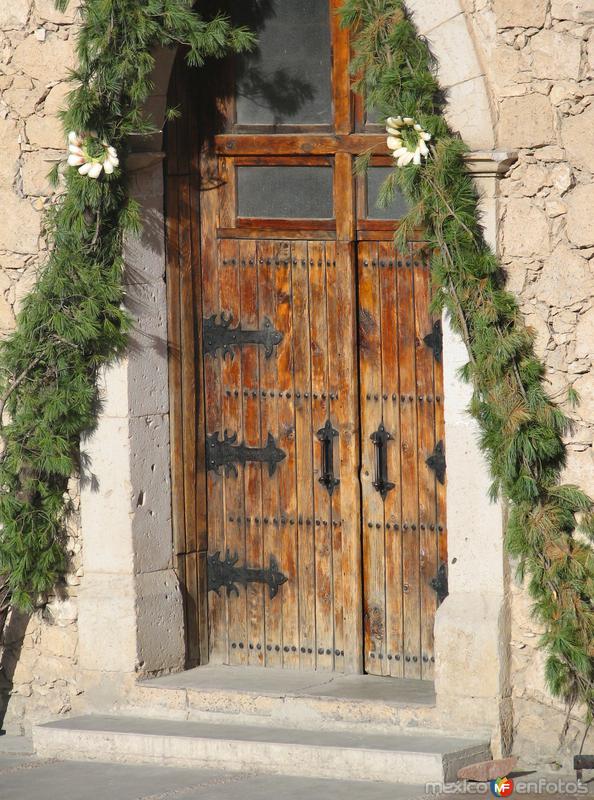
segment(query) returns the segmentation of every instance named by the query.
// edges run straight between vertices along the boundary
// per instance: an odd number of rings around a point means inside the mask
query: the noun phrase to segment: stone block
[[[594,307],[591,308],[582,315],[578,317],[578,321],[575,330],[575,357],[579,359],[585,358],[594,363]]]
[[[408,0],[406,6],[409,11],[418,30],[421,34],[425,34],[450,19],[461,14],[462,10],[460,4],[460,0],[444,0],[438,4],[432,3],[427,3],[426,0]]]
[[[589,269],[588,262],[584,259],[574,250],[569,249],[566,245],[560,244],[545,261],[537,280],[534,284],[534,295],[541,301],[553,307],[563,309],[577,302],[585,300],[594,294],[594,280]]]
[[[428,37],[432,50],[438,61],[438,75],[440,83],[443,88],[448,88],[462,82],[481,76],[482,72],[464,15],[461,14],[448,20],[432,30]]]
[[[0,186],[6,187],[10,187],[13,183],[18,167],[18,159],[20,154],[19,135],[18,127],[15,121],[9,118],[0,119]]]
[[[169,420],[167,416],[152,416],[130,420],[129,430],[131,445],[130,463],[132,491],[131,503],[134,566],[135,572],[146,572],[171,568],[173,548],[172,542],[169,432]]]
[[[17,253],[30,254],[36,253],[38,249],[38,240],[40,233],[41,218],[28,201],[20,198],[10,190],[4,190],[0,188],[0,207],[2,211],[0,218],[0,250],[12,251]]]
[[[581,41],[572,35],[547,29],[540,32],[529,40],[533,58],[532,68],[534,76],[541,79],[562,80],[575,80],[579,79],[581,59]]]
[[[49,92],[45,100],[43,108],[46,116],[57,116],[58,112],[65,109],[67,102],[68,93],[74,89],[73,85],[65,81],[56,84]]]
[[[546,217],[542,210],[535,205],[530,199],[512,199],[507,205],[505,212],[503,232],[504,236],[504,252],[506,256],[530,256],[548,253],[549,229]]]
[[[80,0],[69,0],[67,9],[63,12],[57,10],[55,4],[55,0],[35,0],[35,12],[36,16],[39,20],[63,25],[73,23],[77,18],[77,11],[81,4]]]
[[[133,569],[133,558],[131,528],[132,500],[133,496],[129,465],[130,451],[128,420],[100,417],[96,433],[91,440],[82,444],[90,460],[90,466],[85,472],[81,495],[81,521],[84,532],[84,555],[86,571],[131,574]]]
[[[135,321],[134,327],[130,337],[130,346],[128,358],[128,403],[131,416],[136,417],[152,414],[167,413],[169,404],[168,387],[167,311],[165,282],[161,281],[149,284],[133,284],[127,286],[126,305]]]
[[[136,649],[136,595],[134,577],[131,572],[124,574],[94,573],[87,570],[82,583],[79,600],[79,664],[83,670],[114,672],[134,672],[137,666]]]
[[[69,69],[74,67],[75,62],[73,41],[59,38],[50,32],[43,43],[34,36],[29,36],[16,46],[13,54],[12,65],[16,70],[21,70],[27,75],[45,83],[54,82],[61,77],[66,75]]]
[[[22,173],[23,191],[25,195],[34,197],[45,196],[50,196],[53,192],[53,188],[48,179],[48,175],[54,164],[64,158],[64,152],[57,150],[38,150],[23,154],[22,165]]]
[[[42,628],[41,642],[40,647],[44,654],[48,654],[62,658],[73,658],[75,654],[77,645],[77,631],[75,626],[61,627],[47,625]]]
[[[579,115],[563,117],[561,131],[563,143],[571,163],[594,173],[594,105],[591,105]]]
[[[579,22],[590,23],[594,23],[594,0],[552,0],[551,14],[554,19],[569,20]]]
[[[530,0],[530,2],[519,2],[516,0],[495,0],[495,11],[498,28],[533,27],[541,27],[545,22],[547,7],[547,0]]]
[[[48,115],[44,116],[34,115],[27,120],[26,127],[26,132],[27,138],[30,144],[37,148],[52,148],[58,150],[63,147],[65,154],[67,142],[62,127],[62,123],[56,116]]]
[[[589,424],[594,424],[594,374],[590,371],[578,377],[572,386],[577,392],[580,398],[579,406],[576,411],[581,420]],[[569,466],[571,474],[576,475],[578,485],[587,490],[591,491],[591,487],[594,487],[594,476],[592,476],[592,466],[591,461],[588,465],[590,468],[587,472],[593,479],[589,486],[584,483],[584,473],[580,474],[580,470],[576,470],[571,468],[575,461],[578,454],[572,453],[573,458]],[[582,469],[586,466],[582,463]]]
[[[589,183],[578,186],[566,195],[567,207],[567,231],[570,241],[579,247],[594,247],[594,216],[593,212],[594,206],[594,183]]]
[[[183,601],[178,579],[173,570],[162,570],[137,575],[137,599],[138,659],[139,669],[144,672],[177,669],[183,669],[185,657],[185,645]]]
[[[447,97],[446,117],[452,128],[458,131],[471,150],[492,150],[495,144],[494,129],[489,101],[484,80],[481,76],[453,86],[448,90]]]
[[[31,0],[6,0],[0,4],[0,30],[7,31],[13,29],[18,29],[24,27],[27,22],[31,4]]]
[[[498,134],[499,145],[508,149],[527,148],[548,144],[554,140],[553,112],[550,102],[544,95],[534,93],[516,97],[505,98],[501,101]]]
[[[438,709],[448,716],[448,724],[454,725],[458,723],[470,729],[473,724],[482,724],[491,729],[497,723],[502,663],[506,658],[500,643],[500,621],[504,606],[502,594],[495,592],[480,592],[455,591],[450,594],[437,610],[435,628],[436,686]]]

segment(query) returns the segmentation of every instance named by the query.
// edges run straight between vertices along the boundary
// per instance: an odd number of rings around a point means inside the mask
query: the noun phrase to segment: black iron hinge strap
[[[243,443],[237,444],[237,432],[229,436],[225,430],[223,440],[219,439],[219,431],[206,436],[206,453],[207,469],[220,474],[219,467],[224,467],[226,476],[232,474],[237,476],[238,472],[236,464],[245,464],[249,462],[259,462],[268,465],[268,472],[271,477],[276,470],[277,464],[286,459],[286,452],[277,447],[273,434],[269,432],[266,447],[249,447]]]
[[[289,580],[280,570],[276,558],[270,554],[269,568],[251,568],[246,565],[237,567],[238,557],[237,553],[232,557],[227,549],[225,559],[221,560],[220,551],[207,556],[208,590],[219,594],[220,587],[225,587],[228,597],[233,593],[239,595],[237,584],[247,587],[248,583],[262,583],[268,586],[270,599],[274,598],[278,592],[281,585]]]
[[[279,345],[283,338],[283,333],[275,329],[272,322],[268,317],[264,317],[261,330],[243,330],[241,325],[231,329],[232,314],[220,313],[220,323],[218,323],[216,314],[204,320],[203,327],[203,346],[205,355],[215,356],[218,350],[222,351],[223,358],[229,354],[233,359],[234,355],[233,348],[251,344],[264,346],[266,359],[271,357],[275,346]]]

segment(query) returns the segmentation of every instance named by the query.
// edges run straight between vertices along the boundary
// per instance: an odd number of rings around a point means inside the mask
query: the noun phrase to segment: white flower
[[[386,122],[387,140],[387,146],[391,151],[398,167],[403,167],[411,163],[421,165],[423,158],[427,158],[430,153],[427,142],[431,140],[431,134],[425,131],[420,124],[415,122],[414,118],[397,116],[388,118]],[[411,150],[405,140],[405,129],[416,137],[416,146]]]
[[[68,136],[69,144],[68,148],[69,152],[67,162],[69,166],[78,167],[79,174],[88,176],[93,179],[97,179],[103,171],[107,174],[112,174],[119,164],[119,160],[116,149],[103,139],[100,144],[104,151],[100,156],[92,155],[89,151],[89,141],[98,139],[98,134],[94,131],[86,133],[78,133],[72,130]]]

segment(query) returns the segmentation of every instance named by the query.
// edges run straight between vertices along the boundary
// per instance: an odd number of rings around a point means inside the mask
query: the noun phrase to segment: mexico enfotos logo
[[[584,796],[588,794],[587,786],[576,781],[543,778],[522,780],[513,780],[508,777],[503,777],[489,782],[471,782],[461,781],[450,783],[429,783],[425,785],[425,798],[447,795],[468,795],[494,797],[518,797],[531,794],[558,796]]]

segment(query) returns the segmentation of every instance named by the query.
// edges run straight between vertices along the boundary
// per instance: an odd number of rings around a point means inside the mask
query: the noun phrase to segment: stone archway
[[[127,303],[137,323],[130,353],[105,376],[105,405],[95,436],[85,445],[93,466],[81,498],[85,574],[80,597],[80,662],[87,706],[103,708],[117,701],[138,675],[184,668],[183,604],[173,562],[169,468],[169,416],[163,199],[162,134],[135,139],[130,163],[133,194],[141,203],[145,225],[141,240],[128,242],[126,257]],[[444,347],[446,440],[448,456],[448,536],[450,594],[438,612],[436,623],[436,690],[444,728],[464,720],[465,726],[481,727],[495,735],[494,750],[499,752],[506,726],[507,653],[502,651],[507,643],[502,508],[488,502],[489,475],[477,445],[477,429],[466,413],[471,390],[458,379],[458,369],[466,360],[465,348],[446,323]],[[486,236],[494,247],[497,239],[497,180],[514,160],[508,153],[493,152],[494,130],[487,83],[459,0],[445,0],[437,10],[432,0],[409,0],[421,33],[427,37],[439,62],[439,75],[450,101],[447,119],[473,149],[468,162],[480,188]],[[159,126],[163,124],[168,83],[175,52],[158,51],[153,94],[146,108]]]

